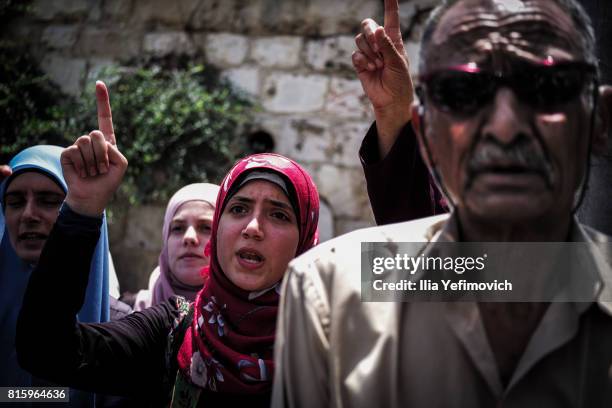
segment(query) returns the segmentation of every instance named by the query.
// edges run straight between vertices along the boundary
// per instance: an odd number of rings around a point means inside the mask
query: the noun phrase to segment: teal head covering
[[[0,202],[2,206],[0,213],[0,386],[30,386],[32,382],[31,375],[18,366],[15,348],[15,338],[16,322],[32,267],[17,256],[10,242],[4,220],[4,197],[7,186],[17,175],[30,171],[37,171],[49,177],[67,192],[67,186],[62,173],[60,158],[63,148],[57,146],[41,145],[28,148],[17,154],[8,164],[14,173],[0,185]],[[79,322],[103,322],[109,320],[109,265],[107,224],[104,216],[99,240],[91,264],[89,279],[84,305],[77,315]],[[53,305],[49,305],[49,313],[41,318],[53,318]]]

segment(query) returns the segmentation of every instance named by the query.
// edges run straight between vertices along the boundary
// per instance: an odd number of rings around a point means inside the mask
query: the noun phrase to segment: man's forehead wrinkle
[[[433,60],[447,60],[450,55],[468,57],[475,62],[484,62],[491,57],[490,53],[497,52],[505,53],[509,56],[523,57],[535,63],[549,56],[563,60],[569,60],[580,59],[584,57],[585,49],[580,36],[572,36],[557,25],[555,21],[541,18],[537,20],[527,19],[507,19],[500,28],[499,20],[483,19],[471,20],[466,24],[455,25],[453,35],[448,36],[445,41],[437,46],[427,59],[429,68],[433,68],[430,63],[437,65]]]
[[[510,8],[502,7],[504,2],[494,1],[480,1],[475,4],[468,5],[470,1],[460,2],[443,16],[432,38],[433,44],[440,45],[448,41],[452,41],[459,36],[481,34],[480,29],[506,31],[513,27],[515,31],[534,25],[544,25],[559,37],[564,38],[569,42],[567,37],[578,37],[574,42],[580,42],[579,35],[570,16],[552,2],[532,1],[516,1],[520,6]]]
[[[493,38],[500,37],[517,38],[517,36],[525,36],[536,31],[540,35],[547,35],[546,41],[554,39],[563,41],[567,45],[575,45],[576,41],[575,36],[571,36],[557,24],[543,15],[533,15],[534,18],[530,20],[509,17],[503,21],[495,18],[483,18],[467,20],[460,24],[456,25],[449,32],[447,38],[440,38],[437,45],[442,45],[443,42],[450,41],[454,41],[458,38],[473,36],[476,39],[482,38],[484,33],[488,32],[488,37]],[[544,38],[539,37],[540,41]]]
[[[492,27],[481,24],[462,32],[458,32],[447,41],[454,45],[459,45],[480,44],[485,41],[495,44],[522,44],[531,48],[546,48],[552,46],[558,46],[570,50],[581,50],[580,42],[573,38],[569,38],[552,23],[547,21],[542,21],[538,24],[528,23],[522,21],[510,26],[506,26],[494,31],[489,30]]]

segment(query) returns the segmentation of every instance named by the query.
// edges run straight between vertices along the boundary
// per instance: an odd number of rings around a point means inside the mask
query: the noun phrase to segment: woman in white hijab
[[[138,311],[160,303],[175,295],[184,296],[188,301],[193,301],[198,291],[202,288],[204,281],[201,271],[209,263],[209,259],[204,253],[204,249],[210,238],[211,227],[219,186],[207,183],[194,183],[186,186],[177,191],[170,200],[167,206],[164,218],[162,233],[163,246],[159,256],[159,264],[150,276],[148,289],[137,292],[133,310]]]

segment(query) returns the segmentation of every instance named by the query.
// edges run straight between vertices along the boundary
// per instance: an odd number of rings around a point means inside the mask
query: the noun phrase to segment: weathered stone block
[[[259,1],[229,0],[208,0],[199,2],[199,5],[194,12],[190,21],[190,26],[197,30],[218,31],[230,31],[238,33],[253,33],[259,31],[258,27],[262,26],[261,5]],[[276,5],[280,2],[272,2]]]
[[[130,13],[132,9],[132,0],[104,0],[101,11],[105,19],[110,19],[116,23],[120,23],[125,22],[130,19]],[[143,2],[140,0],[135,0],[138,2]]]
[[[187,25],[200,2],[196,0],[175,0],[171,1],[161,0],[135,0],[134,7],[131,18],[132,24],[145,25],[151,25],[151,23],[160,23],[167,26],[178,27],[183,27]]]
[[[114,62],[112,59],[104,58],[91,58],[88,63],[88,70],[85,85],[85,87],[92,86],[98,80],[108,81],[108,78],[104,78],[102,75],[103,70],[108,67],[114,64]]]
[[[11,38],[15,39],[22,38],[34,39],[38,39],[42,38],[42,34],[43,30],[42,25],[25,23],[23,19],[15,19],[7,22],[6,21],[6,25],[2,28],[4,38]]]
[[[295,0],[293,6],[295,9],[296,4],[305,4],[306,10],[302,14],[296,13],[290,13],[289,15],[303,16],[305,26],[315,26],[310,29],[316,34],[323,36],[355,32],[359,29],[359,25],[362,20],[368,17],[375,17],[379,15],[382,8],[382,2],[375,0],[312,0],[308,2],[303,2]]]
[[[181,31],[169,31],[165,32],[159,32],[146,34],[144,38],[144,43],[143,47],[145,52],[158,56],[165,56],[171,54],[180,54],[193,55],[195,52],[195,48],[187,34]]]
[[[294,152],[298,137],[298,132],[292,125],[292,119],[285,116],[279,116],[264,112],[257,114],[255,118],[257,130],[261,130],[271,135],[275,143],[275,152],[283,155],[292,156]]]
[[[327,203],[321,198],[320,202],[319,219],[318,226],[319,238],[319,242],[323,242],[328,240],[334,237],[335,235],[334,233],[335,229],[333,212]]]
[[[75,46],[74,50],[76,54],[80,55],[109,57],[122,59],[125,58],[135,57],[140,55],[141,43],[142,38],[140,32],[131,30],[116,28],[108,29],[103,29],[92,27],[87,27],[80,35]]]
[[[362,140],[371,122],[348,122],[335,125],[325,118],[311,117],[281,117],[268,114],[258,116],[258,126],[265,131],[273,136],[276,146],[275,151],[281,154],[291,156],[302,162],[338,165],[347,167],[360,168],[358,152]]]
[[[96,7],[100,0],[56,0],[52,1],[46,0],[36,0],[32,5],[32,12],[35,18],[41,20],[66,19],[70,19],[74,20],[86,17],[91,9]]]
[[[326,153],[331,139],[329,132],[329,126],[327,121],[314,118],[308,118],[296,116],[278,116],[268,113],[264,113],[257,116],[257,127],[271,135],[275,142],[275,152],[294,158],[301,163],[326,163]]]
[[[52,54],[48,54],[43,60],[40,65],[41,67],[50,78],[53,81],[65,92],[72,95],[78,95],[81,91],[81,85],[85,75],[86,63],[84,59],[78,59],[66,58]]]
[[[274,73],[266,77],[263,88],[263,106],[267,109],[273,112],[286,113],[309,112],[319,110],[323,108],[329,80],[327,77],[320,75],[304,75],[281,73]]]
[[[412,0],[410,1],[402,2],[399,4],[400,24],[403,33],[409,32],[411,36],[410,40],[415,40],[420,38],[421,31],[423,23],[425,22],[431,10],[437,6],[440,2],[439,0]]]
[[[295,129],[297,137],[292,145],[293,149],[289,153],[302,161],[326,163],[328,159],[331,140],[329,125],[327,121],[315,118],[307,118],[297,119],[291,120],[291,126]]]
[[[261,38],[253,41],[251,56],[259,65],[267,67],[274,67],[289,68],[298,65],[302,44],[302,38],[291,36],[279,36],[275,37]]]
[[[307,1],[297,0],[285,0],[281,2],[266,1],[260,2],[259,13],[257,14],[260,18],[260,25],[266,32],[275,33],[285,33],[293,35],[324,36],[342,33],[349,33],[354,32],[358,29],[360,21],[367,17],[378,16],[381,4],[375,0],[311,0]]]
[[[242,67],[238,68],[233,68],[224,71],[222,75],[238,88],[252,95],[258,95],[259,91],[259,71],[257,68]]]
[[[244,36],[226,33],[213,33],[208,35],[202,40],[198,40],[198,45],[203,45],[207,60],[212,63],[221,67],[240,65],[244,60],[248,51],[248,39]]]
[[[238,0],[207,0],[201,2],[191,21],[191,26],[197,30],[204,29],[214,31],[218,30],[263,35],[298,35],[321,36],[331,35],[339,33],[351,33],[357,30],[362,19],[373,16],[379,16],[382,8],[379,0],[308,0],[285,0],[281,1],[259,0],[252,1]]]
[[[359,148],[364,137],[371,124],[370,122],[359,122],[352,121],[336,126],[332,126],[330,132],[333,137],[333,141],[328,148],[328,158],[332,163],[350,167],[361,168],[358,154]]]
[[[420,46],[420,41],[425,22],[431,10],[438,4],[438,0],[415,0],[400,4],[400,23],[402,28],[402,32],[407,35],[404,39],[404,45],[408,57],[411,74],[416,77],[418,71]]]
[[[162,241],[161,233],[163,224],[163,217],[165,209],[163,205],[143,205],[129,209],[128,216],[125,240],[126,246],[160,252]]]
[[[365,186],[365,181],[363,175],[363,171],[359,168],[345,168],[336,166],[329,164],[323,164],[315,174],[315,179],[320,194],[327,198],[328,202],[333,210],[336,217],[344,217],[358,219],[368,219],[371,212]],[[340,233],[337,229],[336,233]]]
[[[353,71],[351,57],[352,53],[356,48],[354,41],[354,37],[350,36],[337,36],[321,40],[312,40],[307,43],[307,64],[317,70],[348,70]]]
[[[335,224],[336,230],[336,234],[339,235],[343,234],[360,229],[366,228],[370,227],[375,226],[375,222],[372,217],[372,219],[368,221],[364,220],[349,219],[341,218],[336,220]]]
[[[330,85],[330,90],[327,95],[326,106],[326,111],[337,117],[346,118],[363,118],[373,117],[370,103],[364,92],[359,80],[352,80],[336,77],[332,77]]]
[[[136,292],[141,289],[146,289],[148,285],[148,281],[151,273],[158,263],[159,251],[153,251],[141,249],[127,248],[120,244],[110,242],[109,246],[112,254],[121,292],[129,291]]]
[[[102,6],[101,2],[96,2],[89,10],[86,20],[87,24],[95,23],[99,22],[102,16]]]
[[[41,40],[45,44],[54,49],[70,48],[76,43],[77,27],[73,25],[52,25],[46,27],[43,32]]]

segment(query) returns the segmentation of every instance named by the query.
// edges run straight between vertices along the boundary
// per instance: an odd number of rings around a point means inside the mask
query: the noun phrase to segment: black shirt
[[[168,406],[176,374],[176,360],[169,348],[169,334],[182,316],[179,312],[179,299],[175,297],[141,312],[136,312],[114,322],[90,324],[78,323],[75,317],[84,300],[90,263],[99,235],[101,220],[76,214],[64,205],[43,250],[38,264],[31,276],[17,324],[16,346],[20,365],[35,375],[65,386],[107,394],[136,397],[142,402],[141,406]],[[259,406],[269,406],[270,395],[250,396],[203,392],[198,403],[204,405],[242,403]]]

